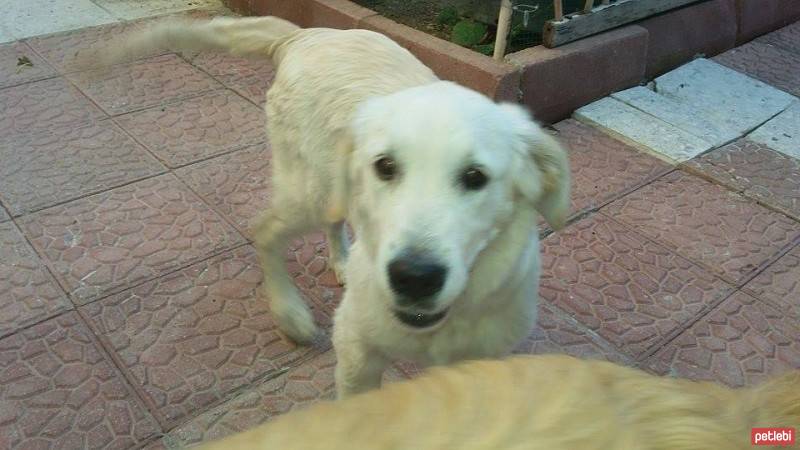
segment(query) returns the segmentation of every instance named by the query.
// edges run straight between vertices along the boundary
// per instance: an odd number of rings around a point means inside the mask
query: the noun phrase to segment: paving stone
[[[136,399],[122,377],[104,357],[76,313],[67,313],[0,340],[0,406],[0,447],[8,449],[69,448],[87,448],[128,449],[145,442],[159,431],[158,426]]]
[[[0,158],[4,163],[0,168],[0,197],[13,215],[18,215],[101,191],[162,172],[166,169],[143,148],[109,121],[78,127],[63,127],[38,133],[16,134],[0,137]]]
[[[633,231],[601,215],[594,215],[546,238],[542,244],[542,273],[540,297],[563,310],[626,354],[638,359],[672,335],[733,291],[726,283],[685,259],[642,237]]]
[[[800,244],[778,260],[744,286],[743,290],[747,291],[759,298],[770,302],[777,307],[786,315],[800,321]]]
[[[242,237],[172,175],[167,174],[144,180],[25,216],[20,219],[25,232],[61,283],[72,296],[74,302],[82,304],[162,275],[183,265],[187,265],[243,243]]]
[[[117,18],[125,20],[130,20],[144,17],[148,17],[192,9],[203,8],[218,8],[222,6],[219,0],[184,0],[180,1],[170,0],[94,0],[97,4],[110,12]]]
[[[765,145],[753,142],[746,139],[742,139],[685,163],[689,169],[728,187],[784,213],[800,221],[800,160],[788,157],[771,149]]]
[[[68,126],[75,126],[106,117],[97,107],[67,81],[63,78],[58,77],[0,90],[0,129],[5,134],[42,131],[57,127]]]
[[[269,205],[270,194],[271,154],[268,145],[262,144],[185,167],[176,171],[176,175],[185,182],[209,204],[223,216],[232,221],[243,234],[251,238],[252,221]]]
[[[323,233],[317,232],[292,241],[287,252],[287,267],[288,271],[301,291],[312,297],[321,303],[332,315],[342,298],[343,288],[338,282],[329,262],[328,244]]]
[[[723,302],[720,306],[679,336],[651,359],[644,367],[659,374],[666,374],[698,380],[712,380],[734,387],[756,385],[775,375],[794,369],[800,369],[800,324],[786,317],[779,311],[742,292],[737,292]]]
[[[737,130],[741,134],[748,132],[786,108],[794,101],[795,97],[736,71],[706,59],[697,59],[655,79],[656,92],[698,110],[705,111],[711,121],[724,124],[726,128]]]
[[[115,22],[116,19],[90,0],[27,0],[23,2],[12,0],[3,0],[0,4],[4,13],[0,18],[0,25],[18,39]]]
[[[579,323],[578,321],[544,301],[540,302],[537,325],[529,336],[515,349],[513,353],[526,354],[546,354],[557,353],[566,354],[585,359],[600,359],[614,362],[620,364],[631,365],[630,359],[616,350],[595,333]]]
[[[569,154],[572,183],[572,211],[577,212],[598,207],[616,198],[626,191],[649,182],[672,168],[666,163],[643,153],[589,126],[569,118],[555,125],[560,141],[566,145]]]
[[[55,71],[24,42],[14,42],[12,43],[0,45],[0,88],[12,86],[51,77],[55,75]]]
[[[13,35],[0,24],[0,43],[6,43],[10,42],[15,41],[15,39]]]
[[[722,187],[679,171],[668,175],[605,207],[601,212],[634,228],[640,233],[673,249],[679,254],[701,264],[732,283],[740,285],[800,236],[800,224],[781,214],[767,209]]]
[[[220,407],[199,416],[169,432],[164,439],[167,448],[179,448],[221,438],[256,426],[280,415],[305,408],[317,402],[331,400],[334,396],[334,370],[336,361],[334,351],[329,351],[306,361],[276,378],[265,382],[229,401]],[[384,376],[384,383],[400,381],[402,377],[389,370]]]
[[[800,21],[757,38],[755,41],[776,46],[796,53],[800,53]]]
[[[173,101],[206,93],[221,87],[217,82],[175,55],[164,55],[124,65],[118,65],[110,68],[70,74],[70,79],[85,93],[109,114],[116,115],[163,104]]]
[[[280,335],[269,313],[268,301],[261,292],[262,273],[254,249],[243,247],[83,307],[82,311],[89,318],[97,334],[106,338],[123,364],[142,386],[160,413],[169,423],[174,424],[219,401],[236,389],[258,380],[319,351],[329,344],[321,343],[315,347],[298,347]],[[332,321],[326,311],[312,302],[318,322],[327,330]]]
[[[265,114],[260,109],[230,90],[214,91],[206,95],[117,117],[116,121],[170,167],[176,167],[264,141],[266,137],[265,130]]]
[[[796,96],[800,95],[800,54],[771,45],[760,42],[751,42],[732,49],[713,58],[714,61],[745,74],[784,91]]]
[[[641,111],[611,97],[607,97],[574,111],[574,118],[598,127],[618,138],[673,164],[687,160],[704,152],[711,148],[711,143],[689,133]]]
[[[735,130],[727,128],[724,123],[717,123],[712,120],[708,120],[705,113],[687,105],[658,94],[650,89],[640,86],[612,94],[612,97],[678,128],[700,138],[715,147],[736,139],[740,134]]]
[[[10,334],[22,327],[32,324],[69,309],[71,305],[62,291],[12,222],[0,223],[0,337]]]
[[[791,106],[755,130],[747,136],[749,140],[764,144],[773,149],[800,161],[800,101],[797,101]]]
[[[264,105],[266,93],[274,77],[274,68],[269,61],[249,59],[218,53],[203,53],[192,59],[192,64],[208,73],[226,86],[258,105]]]
[[[100,66],[92,61],[82,61],[88,66],[77,66],[76,57],[80,54],[105,48],[111,40],[115,39],[122,35],[139,30],[136,22],[121,22],[95,27],[85,28],[57,34],[37,37],[29,39],[27,43],[48,61],[52,65],[63,73]],[[159,49],[146,53],[145,58],[165,53]],[[130,59],[123,58],[120,62],[130,62]]]
[[[2,222],[6,221],[10,219],[10,217],[4,208],[0,205],[0,222]]]

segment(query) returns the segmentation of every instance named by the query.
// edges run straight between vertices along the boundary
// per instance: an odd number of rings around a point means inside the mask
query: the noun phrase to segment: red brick
[[[377,13],[347,0],[313,0],[308,3],[304,25],[307,27],[321,27],[343,29],[357,28],[360,21],[370,16],[376,15]]]
[[[443,79],[453,81],[483,93],[488,96],[497,100],[517,102],[520,74],[517,68],[506,63],[496,61],[484,55],[401,24],[381,16],[371,16],[361,21],[359,27],[383,33],[405,47]]]
[[[647,59],[646,78],[652,78],[693,59],[694,55],[701,54],[710,57],[729,49],[735,46],[737,26],[735,0],[713,0],[692,5],[650,18],[637,23],[649,32]]]
[[[575,109],[616,91],[637,85],[644,79],[647,56],[648,31],[636,25],[621,28],[552,49],[539,46],[520,51],[507,56],[508,60],[522,68],[521,88],[523,93],[523,102],[530,108],[537,119],[547,122],[556,122],[569,116]]]
[[[309,0],[249,0],[249,4],[248,9],[251,15],[264,16],[276,16],[287,20],[301,26],[306,27],[306,12],[309,7]]]
[[[746,42],[756,37],[787,25],[800,19],[800,3],[796,0],[737,0],[737,9],[739,21],[739,26],[737,40],[738,44]]]

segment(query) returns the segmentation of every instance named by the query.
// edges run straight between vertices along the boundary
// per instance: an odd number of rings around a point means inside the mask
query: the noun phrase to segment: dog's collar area
[[[394,315],[399,321],[408,326],[419,329],[430,327],[437,324],[446,317],[448,310],[446,309],[435,314],[415,313],[409,313],[397,310],[394,310]]]

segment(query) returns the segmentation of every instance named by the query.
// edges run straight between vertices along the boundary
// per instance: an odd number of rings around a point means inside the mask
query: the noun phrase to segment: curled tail
[[[85,65],[101,63],[105,67],[125,60],[129,61],[146,56],[154,49],[160,49],[179,52],[197,52],[206,51],[228,53],[239,56],[272,59],[278,42],[300,28],[291,22],[275,17],[248,17],[244,18],[226,17],[219,17],[211,20],[172,20],[161,21],[143,30],[120,37],[96,52],[91,52],[84,55]]]

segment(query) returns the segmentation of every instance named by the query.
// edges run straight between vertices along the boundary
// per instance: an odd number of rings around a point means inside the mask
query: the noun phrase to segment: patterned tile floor
[[[110,24],[34,37],[39,28],[12,30],[20,40],[0,45],[0,448],[74,448],[172,448],[226,435],[332,395],[334,358],[328,342],[299,348],[278,334],[258,289],[261,277],[247,225],[269,200],[270,146],[262,131],[261,102],[274,72],[268,64],[212,55],[155,54],[117,66],[92,80],[73,65],[75,50],[99,44],[110,35],[141,26],[144,16],[175,11],[168,0],[82,2],[88,22]],[[586,124],[570,119],[554,125],[557,134],[569,147],[574,180],[573,219],[564,231],[547,236],[542,242],[543,272],[539,323],[517,353],[561,352],[637,366],[656,373],[715,380],[734,386],[747,385],[800,364],[800,161],[763,143],[740,139],[673,167]],[[800,92],[800,79],[791,71],[800,57],[799,23],[718,57],[717,61],[790,93]],[[285,260],[326,331],[341,292],[328,265],[326,242],[318,233],[292,243]],[[400,363],[386,373],[387,382],[416,375],[417,367]],[[51,24],[54,30],[77,27],[64,18]],[[16,66],[26,56],[33,66]]]

